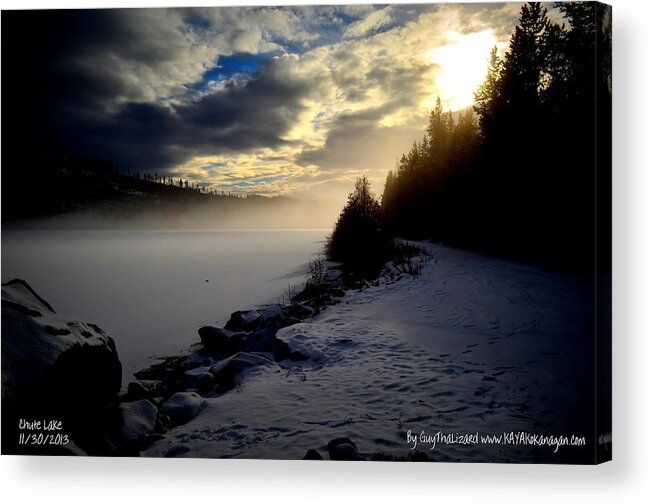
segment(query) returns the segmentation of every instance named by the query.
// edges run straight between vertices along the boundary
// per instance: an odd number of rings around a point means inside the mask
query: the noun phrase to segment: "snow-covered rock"
[[[306,323],[300,323],[279,330],[276,336],[278,340],[286,344],[289,350],[289,355],[295,360],[305,360],[300,356],[316,361],[326,361],[326,354],[318,347],[320,341],[306,334],[306,329],[310,329]]]
[[[254,352],[274,354],[283,354],[284,348],[282,344],[278,347],[277,341],[275,336],[280,326],[278,322],[274,319],[259,326],[254,330],[250,332],[233,332],[223,329],[208,326],[204,327],[200,330],[204,350],[214,355],[224,357],[228,357],[234,355],[239,352]]]
[[[324,278],[324,280],[328,283],[336,283],[342,280],[343,273],[341,269],[331,268],[330,268],[326,271]]]
[[[246,340],[247,332],[241,331],[237,332],[213,326],[203,326],[198,331],[202,345],[205,351],[211,354],[226,356],[231,355],[243,349],[242,342]]]
[[[246,311],[237,311],[232,313],[230,318],[225,327],[227,330],[235,332],[246,331],[250,331],[255,329],[263,322],[262,314],[256,310],[248,310]]]
[[[209,391],[212,387],[214,381],[214,377],[210,372],[210,367],[206,366],[202,366],[188,370],[184,374],[186,385],[190,388],[195,388],[200,391],[205,392]]]
[[[264,322],[275,321],[281,323],[286,320],[287,316],[287,311],[286,307],[280,304],[272,304],[266,306],[262,309],[260,311]]]
[[[248,352],[274,352],[275,348],[276,335],[280,327],[274,322],[273,323],[263,325],[250,334],[246,339],[245,344],[242,350]]]
[[[158,408],[149,400],[143,399],[133,402],[129,402],[121,403],[118,407],[118,412],[119,418],[118,423],[119,433],[119,441],[125,442],[141,440],[155,431],[158,414]]]
[[[215,378],[216,385],[216,389],[222,392],[230,389],[237,384],[242,382],[250,370],[257,367],[277,367],[274,362],[264,357],[243,352],[240,352],[224,360],[219,362],[212,366],[210,371]]]
[[[78,443],[82,449],[87,450],[93,428],[96,432],[103,407],[120,391],[122,369],[113,340],[95,325],[83,322],[75,318],[60,315],[23,280],[14,280],[2,285],[2,404],[3,422],[13,423],[16,418],[37,416],[61,419],[67,427],[67,432],[73,437],[78,434],[87,441]]]
[[[228,340],[232,332],[213,326],[204,326],[198,329],[199,336],[204,349],[209,352],[216,353],[221,351]]]
[[[113,340],[95,325],[82,322],[77,319],[56,314],[47,302],[40,298],[28,284],[20,279],[2,285],[2,400],[11,398],[43,377],[65,355],[72,359],[67,365],[77,364],[87,373],[76,377],[81,381],[93,381],[92,388],[97,394],[110,395],[118,391],[121,384],[121,367]]]
[[[205,400],[198,394],[194,392],[177,392],[168,399],[162,406],[163,412],[169,417],[170,421],[173,425],[181,425],[186,423],[193,419],[207,404]]]
[[[128,383],[127,394],[129,400],[134,401],[142,399],[149,399],[155,396],[159,391],[161,384],[160,380],[139,380]]]

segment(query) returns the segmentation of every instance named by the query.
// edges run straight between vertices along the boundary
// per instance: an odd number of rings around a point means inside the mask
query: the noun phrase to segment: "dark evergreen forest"
[[[455,115],[442,109],[440,100],[431,112],[424,137],[400,158],[394,171],[389,172],[381,199],[381,213],[386,230],[411,238],[427,238],[449,244],[579,272],[594,271],[595,223],[597,210],[610,216],[610,206],[596,208],[597,199],[610,201],[609,183],[597,188],[598,173],[609,174],[611,94],[610,23],[604,7],[590,2],[557,3],[565,21],[562,25],[551,22],[545,5],[535,2],[523,6],[507,52],[501,59],[494,48],[485,81],[476,91],[474,109]]]

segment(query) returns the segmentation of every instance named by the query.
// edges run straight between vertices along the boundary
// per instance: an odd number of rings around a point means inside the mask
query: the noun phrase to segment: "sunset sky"
[[[415,140],[422,138],[428,112],[439,94],[445,107],[455,111],[471,105],[475,88],[483,79],[491,46],[504,51],[518,16],[521,3],[500,4],[446,4],[377,6],[357,5],[324,7],[157,9],[31,12],[4,21],[34,34],[33,50],[24,52],[23,91],[27,116],[44,134],[65,145],[114,160],[134,170],[163,173],[227,191],[344,198],[355,177],[366,173],[379,193],[387,172]]]

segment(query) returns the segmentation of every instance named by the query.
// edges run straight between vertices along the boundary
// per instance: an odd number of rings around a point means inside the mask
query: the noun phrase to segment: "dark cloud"
[[[49,11],[11,11],[3,13],[3,39],[9,43],[3,45],[3,65],[33,91],[38,91],[41,99],[78,107],[108,102],[117,98],[137,100],[145,98],[153,86],[159,89],[176,85],[175,74],[180,77],[178,66],[191,51],[191,39],[179,29],[179,11],[165,11],[154,9],[110,10]],[[192,74],[186,67],[180,74]],[[9,62],[5,63],[5,55],[9,56]],[[8,45],[11,49],[4,51]]]
[[[270,60],[262,66],[246,81],[228,81],[222,91],[206,95],[196,102],[176,107],[177,112],[185,121],[200,127],[217,130],[232,126],[245,129],[251,134],[254,129],[260,129],[259,135],[263,137],[270,136],[277,137],[278,132],[284,133],[300,109],[300,102],[310,91],[309,82],[293,77],[295,58],[287,56]]]
[[[10,118],[14,127],[3,127],[3,143],[18,159],[37,138],[52,140],[72,150],[108,158],[139,170],[163,170],[198,154],[210,154],[263,146],[273,147],[283,143],[282,137],[290,128],[301,109],[300,102],[310,91],[309,84],[292,76],[293,57],[270,59],[248,78],[228,82],[223,88],[190,100],[155,100],[164,91],[173,93],[178,81],[193,73],[190,65],[179,75],[176,66],[194,48],[183,40],[177,26],[181,17],[177,11],[143,10],[98,10],[93,11],[44,11],[3,13],[3,119]]]
[[[224,89],[206,94],[198,100],[174,105],[143,103],[130,103],[121,107],[117,113],[105,115],[93,122],[87,121],[91,126],[78,133],[84,137],[87,148],[100,152],[114,153],[132,166],[145,170],[158,170],[178,164],[196,155],[221,153],[245,150],[255,147],[276,147],[286,142],[281,138],[291,127],[302,108],[300,102],[310,91],[308,84],[298,79],[288,78],[285,72],[286,62],[283,58],[269,60],[246,81],[229,83]]]
[[[175,29],[173,15],[154,10],[85,10],[81,11],[5,11],[2,16],[3,118],[12,122],[9,145],[27,144],[41,138],[60,143],[74,150],[84,149],[99,132],[107,133],[106,126],[111,117],[118,117],[117,110],[126,103],[147,99],[152,84],[162,86],[171,81],[169,74],[175,61],[181,58],[185,47],[182,35]],[[138,78],[138,72],[151,79]],[[101,156],[111,153],[98,151]]]

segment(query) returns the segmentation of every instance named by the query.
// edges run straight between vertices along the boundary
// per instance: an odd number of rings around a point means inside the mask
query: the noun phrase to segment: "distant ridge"
[[[147,227],[184,227],[189,224],[203,227],[201,218],[224,218],[238,213],[278,207],[292,203],[292,199],[280,196],[270,197],[254,195],[242,196],[216,192],[181,179],[117,169],[111,161],[71,154],[56,147],[49,146],[40,149],[28,160],[23,161],[27,166],[23,169],[4,169],[2,175],[2,227],[21,228],[41,227],[43,222],[60,221],[61,227],[113,227],[116,222],[137,227],[143,226],[143,219],[135,219],[145,213],[153,221]],[[83,224],[75,217],[84,216]],[[11,162],[3,158],[3,164]]]

